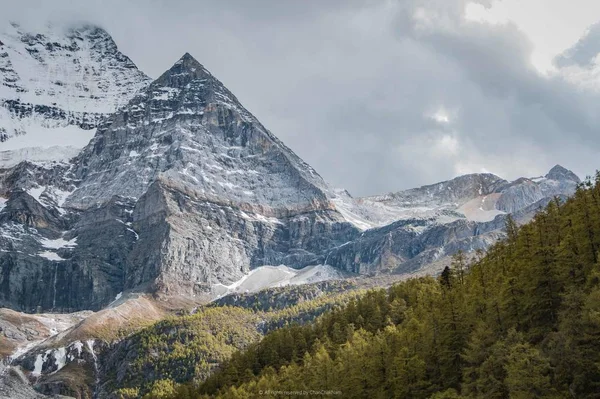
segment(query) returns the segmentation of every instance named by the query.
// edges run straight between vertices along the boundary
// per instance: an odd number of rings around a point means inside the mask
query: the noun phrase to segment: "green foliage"
[[[123,388],[119,389],[114,392],[114,396],[119,399],[134,399],[139,397],[139,388]]]
[[[249,309],[238,306],[217,306],[213,304],[199,308],[195,314],[167,319],[146,328],[120,342],[112,355],[121,365],[120,369],[114,369],[109,372],[108,380],[116,396],[124,398],[140,397],[158,399],[174,396],[178,383],[187,382],[195,383],[203,381],[221,364],[239,350],[259,341],[264,334],[277,328],[311,321],[324,312],[342,304],[363,293],[358,290],[347,292],[335,289],[333,294],[326,294],[321,283],[316,292],[314,287],[308,286],[299,289],[294,287],[288,307],[278,307],[268,311]],[[306,343],[300,343],[301,352],[293,352],[292,342],[294,338],[287,332],[282,348],[288,358],[303,356],[305,351],[309,349]],[[240,305],[246,305],[252,302],[243,296],[236,297]],[[301,300],[303,293],[313,299]],[[253,298],[263,293],[246,295]],[[280,299],[285,294],[278,289]],[[273,357],[270,361],[276,363],[277,359]]]
[[[164,399],[172,397],[176,392],[176,386],[174,382],[170,379],[161,379],[163,380],[158,380],[153,383],[150,392],[143,396],[144,399]]]
[[[600,398],[600,266],[597,261],[600,244],[600,174],[594,184],[587,182],[579,188],[573,198],[563,203],[554,200],[528,224],[519,228],[509,216],[506,221],[507,239],[491,247],[485,256],[479,253],[470,265],[464,254],[458,253],[438,278],[427,277],[399,283],[388,290],[372,290],[342,307],[329,310],[311,324],[286,326],[271,332],[260,341],[249,344],[245,350],[235,353],[201,384],[193,383],[180,385],[172,397],[185,398],[213,397],[236,398],[256,397],[260,390],[329,390],[342,392],[342,397],[355,398]]]

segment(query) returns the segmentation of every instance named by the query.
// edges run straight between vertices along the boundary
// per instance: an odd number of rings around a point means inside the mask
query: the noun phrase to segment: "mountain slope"
[[[101,127],[92,141],[75,161],[73,173],[80,182],[79,187],[66,201],[66,206],[81,209],[106,202],[115,195],[138,199],[133,215],[133,228],[141,233],[128,261],[131,280],[126,283],[134,287],[156,277],[162,290],[194,293],[198,289],[207,291],[216,283],[228,284],[238,279],[252,267],[284,263],[297,267],[318,263],[319,252],[356,234],[329,202],[326,185],[320,177],[260,124],[221,83],[187,53],[177,63]],[[339,235],[327,234],[330,229],[341,230]],[[306,230],[323,229],[323,234]],[[293,250],[303,251],[295,257]]]
[[[407,190],[388,194],[354,199],[349,193],[339,190],[334,201],[338,209],[359,228],[366,229],[383,226],[398,220],[417,218],[434,219],[441,223],[446,223],[462,218],[477,222],[490,222],[498,215],[517,212],[545,198],[573,194],[580,179],[572,172],[557,164],[545,176],[532,178],[521,178],[510,182],[492,174],[472,174],[460,176],[451,180]]]
[[[332,248],[327,254],[326,263],[340,269],[363,274],[375,274],[384,272],[411,273],[449,256],[460,250],[467,252],[486,249],[503,236],[502,228],[508,213],[521,224],[530,220],[538,210],[544,207],[556,196],[563,200],[574,193],[580,181],[577,175],[557,164],[544,177],[516,179],[512,183],[491,174],[476,174],[460,176],[452,180],[386,195],[354,199],[347,192],[338,191],[333,201],[344,217],[364,232],[358,238],[337,248]]]
[[[187,53],[169,70],[104,122],[89,145],[70,164],[49,166],[24,163],[0,173],[6,206],[0,212],[4,238],[0,261],[4,274],[0,303],[28,311],[37,308],[70,311],[100,307],[108,303],[120,292],[128,290],[157,291],[166,295],[215,296],[214,288],[231,285],[257,266],[285,264],[296,268],[323,263],[325,251],[352,239],[360,233],[338,213],[329,199],[328,188],[319,175],[262,126],[223,85]],[[52,286],[42,287],[37,281],[56,281]]]
[[[149,78],[140,71],[131,60],[121,53],[112,39],[103,29],[93,26],[82,26],[66,29],[50,25],[38,32],[29,32],[13,22],[0,28],[0,166],[11,166],[25,159],[32,161],[47,161],[66,160],[76,155],[80,148],[87,144],[101,120],[125,103],[138,91],[149,83]]]
[[[300,211],[304,207],[332,208],[327,202],[326,185],[313,169],[302,161],[261,125],[218,80],[187,53],[175,65],[112,117],[109,122],[100,128],[90,145],[86,147],[77,160],[75,174],[82,182],[78,189],[67,201],[69,205],[78,207],[89,206],[89,198],[102,202],[114,195],[121,195],[139,198],[159,176],[164,180],[180,181],[210,201],[255,204],[274,209],[294,205]]]

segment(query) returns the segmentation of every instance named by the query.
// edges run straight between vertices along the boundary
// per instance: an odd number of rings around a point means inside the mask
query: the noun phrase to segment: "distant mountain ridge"
[[[353,199],[345,190],[338,190],[333,202],[345,218],[363,232],[357,239],[339,248],[334,248],[328,253],[327,264],[344,270],[365,274],[375,274],[383,272],[402,273],[411,273],[449,256],[459,250],[469,252],[479,249],[485,249],[504,235],[503,228],[506,215],[511,214],[520,224],[529,221],[539,209],[544,207],[557,196],[561,201],[574,193],[580,181],[576,174],[557,164],[545,177],[523,178],[510,182],[492,174],[473,174],[461,176],[451,180],[404,191],[377,196]]]
[[[544,177],[520,178],[510,182],[498,176],[488,173],[463,175],[447,181],[383,195],[358,198],[353,198],[346,190],[338,190],[337,202],[339,208],[345,210],[347,218],[361,228],[380,227],[396,220],[417,217],[436,217],[465,218],[472,221],[485,222],[491,221],[498,215],[516,212],[543,199],[572,194],[581,181],[574,173],[557,164]]]

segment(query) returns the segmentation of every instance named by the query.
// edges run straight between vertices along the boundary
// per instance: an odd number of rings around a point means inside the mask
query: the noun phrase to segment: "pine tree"
[[[556,393],[551,385],[550,376],[550,365],[547,359],[544,359],[537,349],[533,348],[528,343],[519,343],[509,348],[506,367],[506,382],[509,392],[510,398],[519,399],[541,398],[556,397]]]

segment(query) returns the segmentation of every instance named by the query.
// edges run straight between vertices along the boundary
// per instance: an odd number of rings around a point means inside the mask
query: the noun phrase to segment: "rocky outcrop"
[[[576,174],[560,165],[556,165],[545,175],[545,179],[561,182],[572,182],[576,184],[580,183],[581,181],[579,177]]]
[[[113,300],[116,295],[124,290],[127,257],[137,238],[137,234],[129,226],[133,205],[125,199],[114,198],[102,206],[91,209],[84,213],[62,213],[56,208],[45,206],[24,191],[14,191],[0,213],[2,231],[0,240],[3,250],[0,254],[0,264],[1,276],[0,305],[27,312],[51,309],[55,311],[69,312],[84,309],[98,309]]]
[[[129,259],[128,288],[138,286],[153,280],[153,288],[165,293],[195,295],[209,292],[212,285],[220,283],[228,284],[240,278],[254,267],[271,264],[285,264],[294,268],[323,263],[326,250],[358,236],[357,230],[332,211],[313,211],[287,217],[269,217],[233,206],[206,201],[201,197],[195,197],[193,191],[186,194],[158,180],[139,201],[134,212],[134,227],[141,232],[139,241]]]
[[[61,396],[83,398],[91,398],[95,397],[96,382],[100,377],[98,354],[108,346],[100,341],[88,340],[86,341],[75,341],[66,346],[48,349],[34,350],[13,362],[13,369],[23,370],[28,378],[28,382],[32,384],[36,391],[52,397]]]

